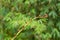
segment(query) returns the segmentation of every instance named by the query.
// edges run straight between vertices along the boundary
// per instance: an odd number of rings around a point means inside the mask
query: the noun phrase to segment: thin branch
[[[22,28],[22,29],[18,31],[18,33],[10,40],[14,40],[19,34],[20,33],[22,32],[24,28]]]
[[[11,40],[14,40],[25,28],[29,23],[27,21],[26,23],[21,30],[20,29],[17,33]],[[33,19],[40,18],[44,18],[49,16],[45,15],[44,17],[40,17],[40,16],[34,18],[29,21],[32,21]]]
[[[17,33],[11,40],[14,40],[24,29],[28,24],[29,23],[26,23],[21,30],[20,29]]]

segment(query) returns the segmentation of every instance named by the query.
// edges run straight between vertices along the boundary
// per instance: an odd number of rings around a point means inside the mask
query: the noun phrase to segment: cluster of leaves
[[[60,40],[60,0],[0,0],[0,40]],[[22,27],[24,29],[21,31]],[[20,30],[21,32],[19,32]]]

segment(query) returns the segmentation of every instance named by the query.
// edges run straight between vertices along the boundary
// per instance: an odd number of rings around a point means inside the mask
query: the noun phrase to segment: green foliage
[[[14,40],[60,40],[60,0],[0,0],[0,40],[12,40],[12,39]],[[21,29],[23,30],[21,31]],[[19,32],[20,30],[21,32]],[[19,32],[19,34],[17,34]],[[17,35],[17,36],[16,35]],[[16,37],[15,36],[16,36]],[[14,37],[15,37],[15,38]],[[13,39],[14,38],[14,39]]]

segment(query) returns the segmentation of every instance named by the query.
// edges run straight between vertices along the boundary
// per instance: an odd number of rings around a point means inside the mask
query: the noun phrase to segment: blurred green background
[[[0,40],[60,40],[60,0],[0,0]]]

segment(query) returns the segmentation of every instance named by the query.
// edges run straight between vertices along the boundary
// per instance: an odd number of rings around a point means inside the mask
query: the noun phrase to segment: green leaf
[[[51,17],[55,18],[57,17],[57,13],[55,11],[51,11],[49,14],[49,16],[53,16]]]

